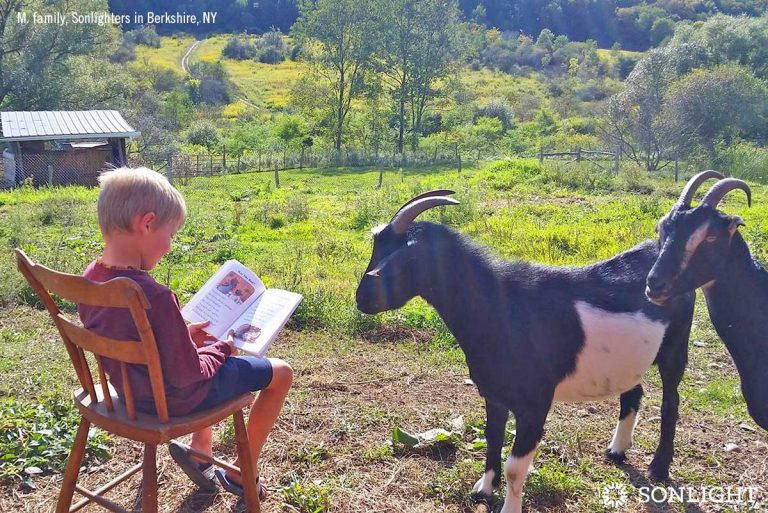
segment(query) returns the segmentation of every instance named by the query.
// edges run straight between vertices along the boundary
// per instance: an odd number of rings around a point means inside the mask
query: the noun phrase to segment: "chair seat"
[[[82,416],[98,427],[120,436],[145,443],[162,444],[181,436],[200,430],[228,417],[252,403],[253,397],[251,393],[245,393],[221,404],[213,408],[183,416],[171,417],[167,423],[160,422],[156,415],[136,411],[136,420],[129,419],[125,405],[110,385],[110,389],[114,411],[109,412],[104,401],[102,387],[96,386],[97,403],[93,402],[89,394],[82,388],[76,389],[73,393],[75,403]]]

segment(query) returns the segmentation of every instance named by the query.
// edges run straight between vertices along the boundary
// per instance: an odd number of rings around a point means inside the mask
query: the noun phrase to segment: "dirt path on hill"
[[[187,50],[181,59],[180,64],[185,73],[190,73],[189,66],[189,60],[192,54],[196,49],[204,40],[196,40]]]

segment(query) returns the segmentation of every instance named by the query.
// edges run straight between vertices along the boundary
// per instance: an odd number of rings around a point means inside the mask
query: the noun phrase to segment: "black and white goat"
[[[740,376],[742,392],[750,414],[757,424],[768,430],[768,271],[752,257],[747,244],[737,229],[744,224],[740,216],[729,216],[717,210],[718,204],[727,193],[736,189],[744,190],[751,205],[750,187],[740,179],[726,178],[715,183],[694,209],[689,202],[694,191],[674,206],[669,214],[660,220],[658,225],[660,254],[647,279],[647,296],[653,301],[663,306],[674,297],[702,287],[713,325],[732,356]],[[717,172],[707,171],[696,176],[724,178]]]
[[[404,205],[388,224],[375,229],[372,258],[355,294],[359,311],[373,313],[399,308],[415,296],[421,296],[437,310],[465,353],[470,375],[486,402],[487,468],[472,490],[478,496],[488,498],[500,483],[501,453],[506,423],[510,410],[516,418],[516,439],[504,467],[508,493],[501,513],[520,513],[522,509],[522,488],[553,401],[590,401],[620,395],[620,418],[607,454],[620,461],[630,444],[642,393],[641,378],[654,362],[658,365],[663,384],[661,437],[649,471],[655,479],[667,478],[672,457],[679,398],[677,389],[685,369],[694,302],[693,291],[670,300],[663,306],[655,305],[644,296],[645,280],[658,254],[656,244],[650,240],[610,259],[584,268],[553,267],[521,262],[508,262],[491,257],[485,249],[443,225],[413,220],[432,206],[457,204],[445,190],[422,194]]]

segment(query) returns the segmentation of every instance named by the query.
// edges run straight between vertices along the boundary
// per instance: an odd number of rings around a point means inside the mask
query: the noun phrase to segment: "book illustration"
[[[230,271],[216,286],[216,290],[225,295],[230,297],[234,301],[239,304],[244,303],[255,292],[255,288],[250,284],[240,275],[234,271]]]
[[[243,324],[234,331],[233,337],[236,345],[247,344],[255,344],[261,333],[261,328],[251,324]]]
[[[264,355],[302,300],[302,295],[278,289],[268,289],[255,273],[235,260],[231,260],[224,263],[183,308],[182,313],[186,320],[190,322],[211,321],[205,331],[220,340],[225,340],[230,331],[236,331],[233,338],[236,346],[247,353],[259,356]]]

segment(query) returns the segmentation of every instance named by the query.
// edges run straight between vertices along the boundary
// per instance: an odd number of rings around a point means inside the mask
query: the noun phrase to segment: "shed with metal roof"
[[[141,135],[129,125],[117,110],[91,110],[87,111],[22,111],[0,112],[0,143],[5,143],[7,147],[3,154],[3,175],[6,186],[13,186],[25,180],[31,180],[34,185],[48,184],[55,185],[75,183],[86,185],[95,185],[99,174],[106,168],[125,165],[127,161],[125,140]]]

